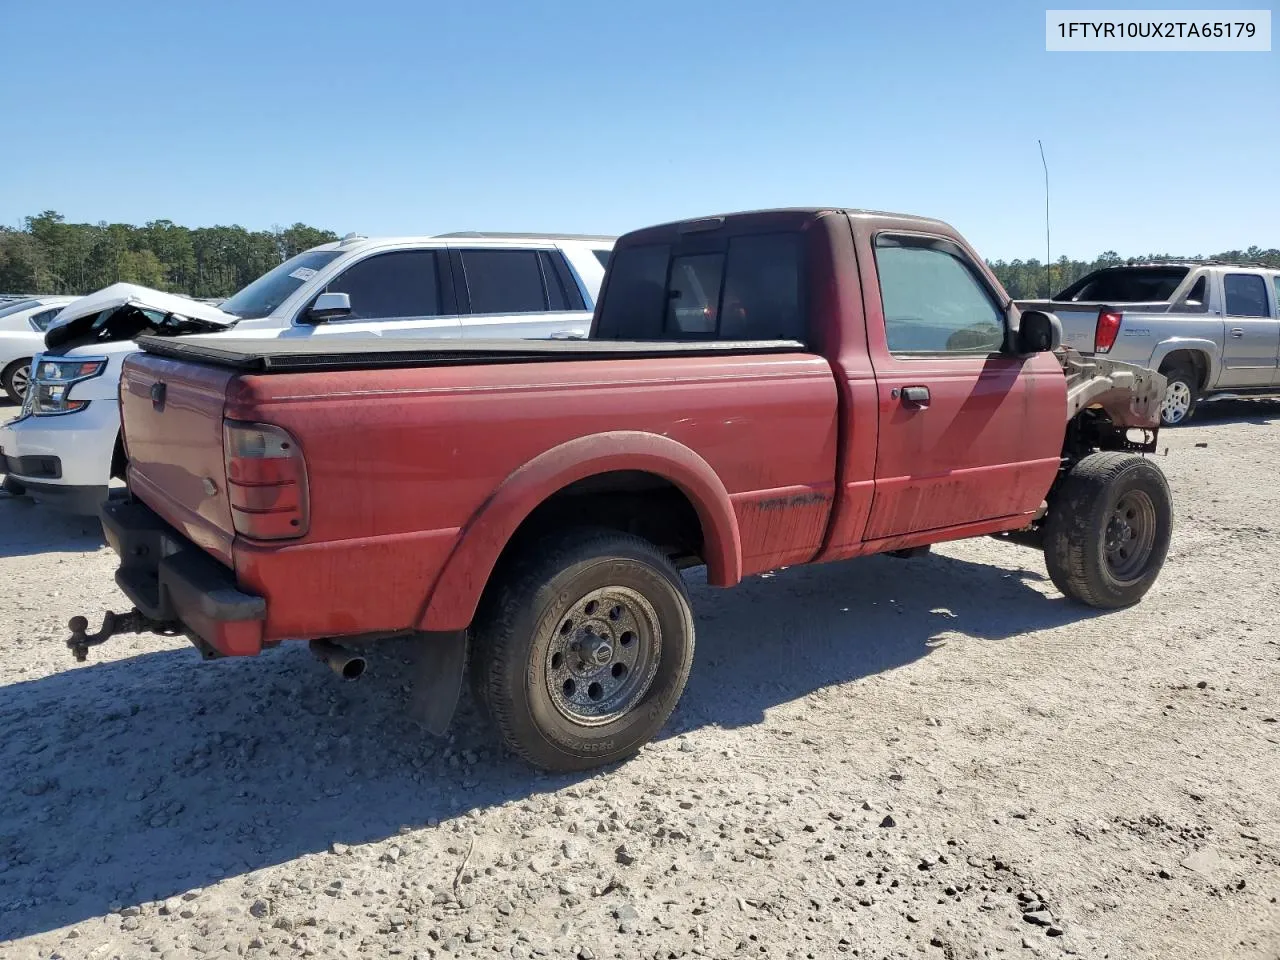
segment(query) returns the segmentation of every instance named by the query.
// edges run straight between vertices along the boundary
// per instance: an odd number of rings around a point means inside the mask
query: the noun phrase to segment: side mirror
[[[1015,336],[1016,352],[1021,355],[1055,351],[1062,346],[1063,332],[1061,322],[1057,316],[1048,312],[1037,310],[1028,310],[1021,313],[1019,326]]]
[[[312,323],[318,323],[350,316],[352,311],[349,293],[342,292],[324,292],[319,295],[306,314],[306,321]]]

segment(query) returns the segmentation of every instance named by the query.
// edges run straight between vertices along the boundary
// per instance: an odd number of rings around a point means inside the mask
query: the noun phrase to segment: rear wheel
[[[472,686],[507,746],[535,766],[558,771],[583,770],[630,757],[664,726],[683,690],[691,667],[694,645],[693,619],[683,580],[668,558],[646,540],[612,531],[576,531],[532,544],[500,573],[495,592],[477,618],[471,667]]]
[[[8,365],[0,374],[0,385],[11,401],[19,404],[23,402],[30,380],[30,372],[31,358],[17,360]]]
[[[1066,596],[1094,607],[1112,609],[1137,603],[1154,583],[1162,567],[1169,546],[1172,523],[1171,497],[1164,475],[1152,462],[1130,453],[1101,452],[1085,457],[1073,467],[1054,495],[1044,526],[1045,561],[1052,581]]]
[[[1174,426],[1189,420],[1195,411],[1198,399],[1198,377],[1193,369],[1177,366],[1163,372],[1167,380],[1167,386],[1164,400],[1161,407],[1161,423],[1165,426]]]

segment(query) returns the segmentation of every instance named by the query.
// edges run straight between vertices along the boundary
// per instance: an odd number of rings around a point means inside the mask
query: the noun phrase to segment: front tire
[[[1163,373],[1167,380],[1166,392],[1161,408],[1161,425],[1166,426],[1174,426],[1187,422],[1194,413],[1199,399],[1198,378],[1194,371],[1184,367],[1174,367]]]
[[[471,668],[473,689],[508,748],[539,768],[565,772],[585,770],[631,757],[664,726],[683,691],[692,662],[694,646],[693,618],[684,582],[670,560],[647,540],[611,531],[579,530],[529,544],[500,574],[493,597],[487,599],[477,619]]]
[[[9,364],[0,374],[0,386],[11,401],[17,404],[22,404],[24,400],[26,391],[29,385],[31,358],[17,360]]]
[[[1155,583],[1167,554],[1172,531],[1172,510],[1170,492],[1163,473],[1153,463],[1137,455],[1115,451],[1090,454],[1072,468],[1054,495],[1044,526],[1045,560],[1051,580],[1067,597],[1097,608],[1114,609],[1136,604]]]

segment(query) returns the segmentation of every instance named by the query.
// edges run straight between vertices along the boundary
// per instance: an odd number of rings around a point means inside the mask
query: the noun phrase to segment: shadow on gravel
[[[47,553],[81,553],[95,551],[104,544],[100,523],[95,518],[74,516],[62,513],[24,497],[14,497],[0,490],[0,553],[0,557],[26,556]]]
[[[1271,425],[1280,424],[1280,401],[1275,400],[1242,398],[1243,399],[1206,402],[1199,405],[1188,425],[1193,427],[1230,423],[1249,423],[1259,425]]]
[[[0,941],[30,935],[101,915],[118,906],[165,898],[230,877],[326,850],[335,842],[358,844],[393,836],[402,825],[420,826],[562,787],[578,778],[539,775],[493,747],[489,732],[469,702],[464,702],[448,743],[424,735],[407,716],[408,646],[398,641],[386,645],[362,683],[342,686],[298,644],[251,659],[202,664],[194,651],[174,650],[77,668],[4,687],[0,701]],[[723,592],[692,582],[698,621],[698,653],[688,689],[664,737],[711,725],[738,727],[758,723],[767,710],[822,689],[897,668],[927,655],[938,633],[949,631],[996,641],[1086,618],[1091,612],[1044,595],[1027,583],[1038,574],[936,556],[905,561],[883,558],[783,571]],[[1019,550],[1011,547],[1005,562],[1020,563]]]

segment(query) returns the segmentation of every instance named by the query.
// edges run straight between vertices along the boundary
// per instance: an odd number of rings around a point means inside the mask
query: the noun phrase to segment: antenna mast
[[[1052,296],[1051,266],[1052,262],[1050,248],[1050,218],[1049,195],[1049,176],[1042,141],[1037,140],[1044,170],[1045,186],[1046,252],[1046,300]]]

